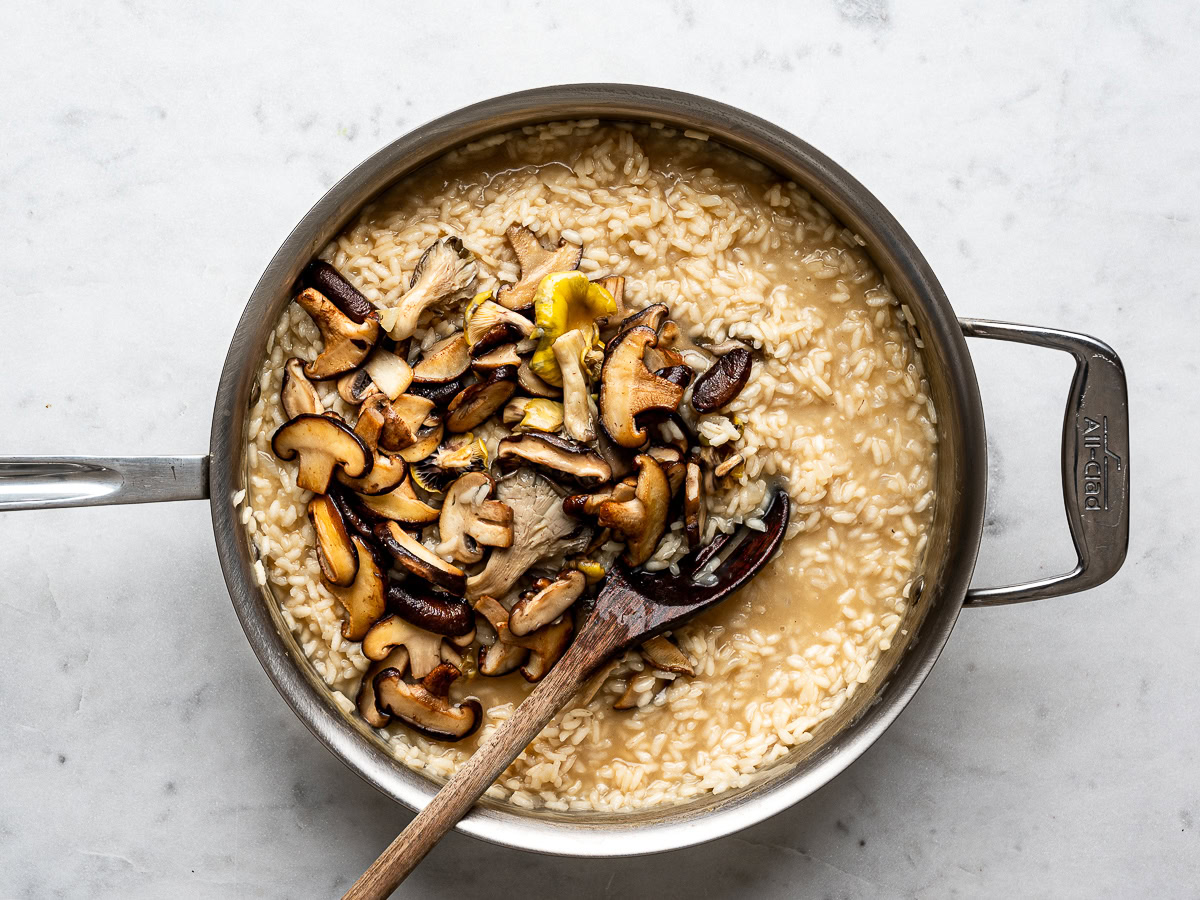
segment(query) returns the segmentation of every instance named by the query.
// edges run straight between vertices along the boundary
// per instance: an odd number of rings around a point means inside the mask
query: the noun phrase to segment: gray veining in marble
[[[510,897],[521,883],[529,896],[706,898],[871,897],[1193,897],[1200,894],[1200,780],[1194,455],[1200,438],[1196,342],[1200,335],[1200,9],[1173,2],[905,3],[871,0],[731,5],[606,1],[599,11],[562,3],[422,4],[59,2],[8,1],[0,15],[0,365],[12,389],[0,431],[0,454],[202,452],[219,366],[244,298],[291,225],[342,172],[413,124],[489,95],[555,81],[630,80],[701,92],[773,119],[831,154],[876,192],[921,245],[960,313],[1080,329],[1110,340],[1126,360],[1132,394],[1133,544],[1123,573],[1087,596],[966,614],[926,686],[894,727],[856,765],[805,803],[731,839],[661,857],[579,862],[511,852],[452,835],[402,890],[401,897]],[[323,897],[340,893],[409,817],[337,763],[288,711],[256,664],[224,594],[204,504],[10,514],[0,517],[0,897]],[[989,417],[994,489],[977,584],[1048,572],[1070,563],[1055,457],[1069,365],[1043,351],[975,346]]]

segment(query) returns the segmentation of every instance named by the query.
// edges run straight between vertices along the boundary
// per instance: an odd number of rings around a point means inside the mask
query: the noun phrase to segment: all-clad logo
[[[1082,469],[1083,485],[1083,507],[1085,511],[1109,510],[1109,488],[1110,466],[1117,472],[1121,471],[1123,458],[1109,448],[1108,425],[1106,416],[1101,416],[1100,421],[1084,416],[1083,445],[1088,457]]]

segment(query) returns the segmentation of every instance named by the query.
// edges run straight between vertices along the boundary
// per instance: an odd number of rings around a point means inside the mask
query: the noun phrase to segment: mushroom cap
[[[441,662],[442,635],[431,632],[405,620],[394,614],[387,614],[378,619],[363,636],[361,648],[364,656],[372,660],[382,660],[398,647],[406,648],[412,673],[419,678],[431,671]]]
[[[638,566],[650,559],[665,530],[671,498],[670,486],[666,475],[660,464],[647,454],[640,454],[635,461],[639,469],[634,498],[625,501],[609,500],[600,503],[597,510],[597,521],[603,527],[611,528],[622,535],[626,542],[625,562],[631,566]]]
[[[292,358],[285,364],[280,393],[281,404],[287,418],[291,419],[304,414],[319,415],[324,413],[324,406],[315,388],[304,374],[304,361],[298,358]]]
[[[399,669],[389,668],[379,673],[374,680],[376,704],[379,709],[404,721],[407,725],[433,739],[450,742],[461,740],[477,730],[482,721],[483,711],[480,702],[474,698],[468,698],[458,705],[450,704],[444,692],[448,681],[458,676],[458,669],[444,662],[439,668],[429,673],[422,682],[408,684]]]
[[[426,525],[438,520],[439,510],[419,499],[409,479],[405,479],[396,487],[387,493],[375,495],[361,494],[356,498],[362,506],[379,517],[412,525]]]
[[[446,429],[453,433],[469,431],[488,419],[510,399],[516,388],[516,368],[512,366],[502,366],[488,372],[487,378],[462,390],[451,402],[448,408],[449,415],[446,420]]]
[[[379,438],[379,444],[387,450],[400,451],[416,442],[417,436],[426,420],[434,409],[434,402],[427,398],[411,394],[401,394],[384,409],[384,423]]]
[[[642,358],[645,348],[654,346],[657,340],[656,332],[646,325],[637,325],[624,331],[608,345],[601,377],[600,404],[601,423],[613,441],[627,448],[640,447],[647,439],[647,431],[637,423],[636,417],[648,412],[673,413],[683,398],[684,388],[649,371]]]
[[[408,474],[408,467],[402,458],[377,451],[373,456],[373,465],[366,475],[358,478],[351,478],[342,471],[337,472],[337,480],[362,495],[377,495],[386,494],[394,490],[404,482]]]
[[[692,392],[691,403],[695,410],[702,414],[715,411],[729,404],[738,396],[747,384],[752,368],[752,357],[748,350],[738,347],[719,357],[715,363],[697,379]]]
[[[471,356],[465,333],[458,332],[432,345],[413,369],[413,381],[422,384],[441,384],[457,379],[465,373],[471,364]]]
[[[342,626],[342,635],[346,640],[359,641],[366,635],[374,622],[386,612],[385,595],[386,577],[368,547],[358,535],[351,538],[357,554],[357,570],[353,583],[347,587],[330,586],[331,591],[347,611]]]
[[[460,568],[442,559],[393,521],[376,525],[374,533],[382,546],[393,556],[397,565],[411,574],[423,579],[453,594],[464,595],[466,588],[466,575]]]
[[[320,259],[314,259],[301,274],[301,286],[314,288],[326,297],[354,322],[359,323],[376,318],[375,308],[332,264]]]
[[[307,288],[295,297],[296,301],[310,316],[321,332],[324,348],[317,358],[305,366],[305,374],[312,379],[322,380],[336,376],[359,366],[367,357],[377,342],[380,332],[379,323],[373,319],[355,322],[320,292],[312,288]]]
[[[413,443],[397,451],[397,455],[407,463],[415,463],[424,459],[434,452],[441,444],[445,429],[440,414],[435,418],[432,413],[417,431]]]
[[[570,569],[560,573],[555,580],[537,590],[526,593],[511,609],[508,620],[509,630],[512,635],[522,637],[548,625],[564,613],[582,596],[586,588],[586,578],[581,571]]]
[[[352,478],[364,475],[373,465],[372,453],[363,441],[341,421],[324,415],[302,414],[292,419],[277,430],[272,439],[272,450],[281,459],[287,461],[300,457],[297,485],[318,494],[326,491],[335,467],[339,467]]]
[[[405,647],[401,646],[392,650],[384,659],[371,664],[362,678],[355,702],[359,712],[370,727],[383,728],[389,724],[391,716],[378,710],[375,703],[374,678],[386,668],[393,668],[403,672],[408,668],[408,654]]]
[[[501,471],[509,472],[522,466],[531,465],[557,478],[566,478],[584,485],[602,484],[612,477],[611,467],[601,456],[584,444],[560,435],[529,432],[505,437],[499,441],[496,454],[496,462]]]
[[[470,606],[464,598],[433,589],[416,579],[410,579],[402,583],[390,583],[385,594],[388,609],[405,620],[428,631],[449,637],[462,637],[471,634],[475,628],[474,617]]]
[[[369,395],[382,393],[374,384],[369,373],[360,368],[344,373],[337,381],[337,390],[340,397],[347,403],[353,405],[361,404]]]

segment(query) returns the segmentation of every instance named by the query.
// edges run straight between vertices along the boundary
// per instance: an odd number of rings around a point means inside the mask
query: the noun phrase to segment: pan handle
[[[1066,408],[1061,451],[1063,491],[1067,517],[1078,560],[1072,572],[1010,586],[969,589],[964,605],[977,607],[1007,604],[1069,594],[1098,586],[1116,574],[1127,555],[1129,529],[1128,520],[1129,496],[1128,391],[1122,362],[1110,346],[1090,336],[1048,328],[966,318],[960,321],[965,336],[1005,340],[1070,352],[1077,364]]]
[[[198,455],[171,457],[0,457],[0,511],[141,503],[175,500],[206,499],[209,495],[209,456]]]

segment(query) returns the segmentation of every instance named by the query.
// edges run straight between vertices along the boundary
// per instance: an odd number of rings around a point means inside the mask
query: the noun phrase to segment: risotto
[[[744,523],[755,528],[773,483],[788,491],[793,512],[781,552],[747,588],[650,647],[631,650],[605,668],[511,765],[488,794],[526,808],[618,811],[676,802],[745,785],[755,773],[803,743],[863,684],[900,627],[928,537],[936,462],[936,415],[904,312],[858,238],[798,186],[702,135],[655,126],[581,121],[525,128],[455,150],[376,197],[327,248],[270,336],[250,418],[246,490],[235,497],[259,556],[257,576],[273,592],[301,650],[350,716],[364,712],[401,762],[439,779],[448,777],[523,698],[570,636],[571,604],[619,555],[651,571],[672,568],[688,550]],[[554,446],[591,456],[568,480],[579,528],[510,579],[497,570],[534,539],[512,499],[518,479],[541,479]],[[606,396],[642,395],[602,383],[633,330],[619,325],[642,312],[637,372],[680,389],[674,407],[636,407],[616,426]],[[327,428],[345,443],[335,484],[354,504],[315,495],[305,439],[292,425]],[[398,701],[371,706],[375,691],[431,692],[447,715],[445,728],[410,727]],[[661,474],[669,483],[669,515],[649,537],[617,518],[616,510],[653,508],[642,488]],[[400,560],[407,575],[362,607],[358,584]],[[416,573],[466,606],[442,607],[405,594]],[[465,535],[445,533],[448,505],[474,502]],[[543,616],[523,629],[543,642],[513,637],[519,605]],[[397,517],[383,558],[369,548],[370,534]],[[353,468],[363,434],[376,451],[374,468]],[[419,651],[410,636],[427,628],[443,636]],[[379,446],[389,435],[399,448],[394,473]],[[329,549],[331,533],[359,549],[344,558]],[[587,321],[572,332],[563,312],[585,307]],[[549,324],[558,313],[558,332],[582,335],[571,351]],[[368,327],[393,339],[372,345],[361,338]],[[361,425],[372,403],[380,418],[373,429]],[[614,440],[631,427],[645,442]],[[378,636],[389,619],[401,637]],[[734,389],[707,399],[725,378]],[[341,332],[321,318],[341,315]]]

